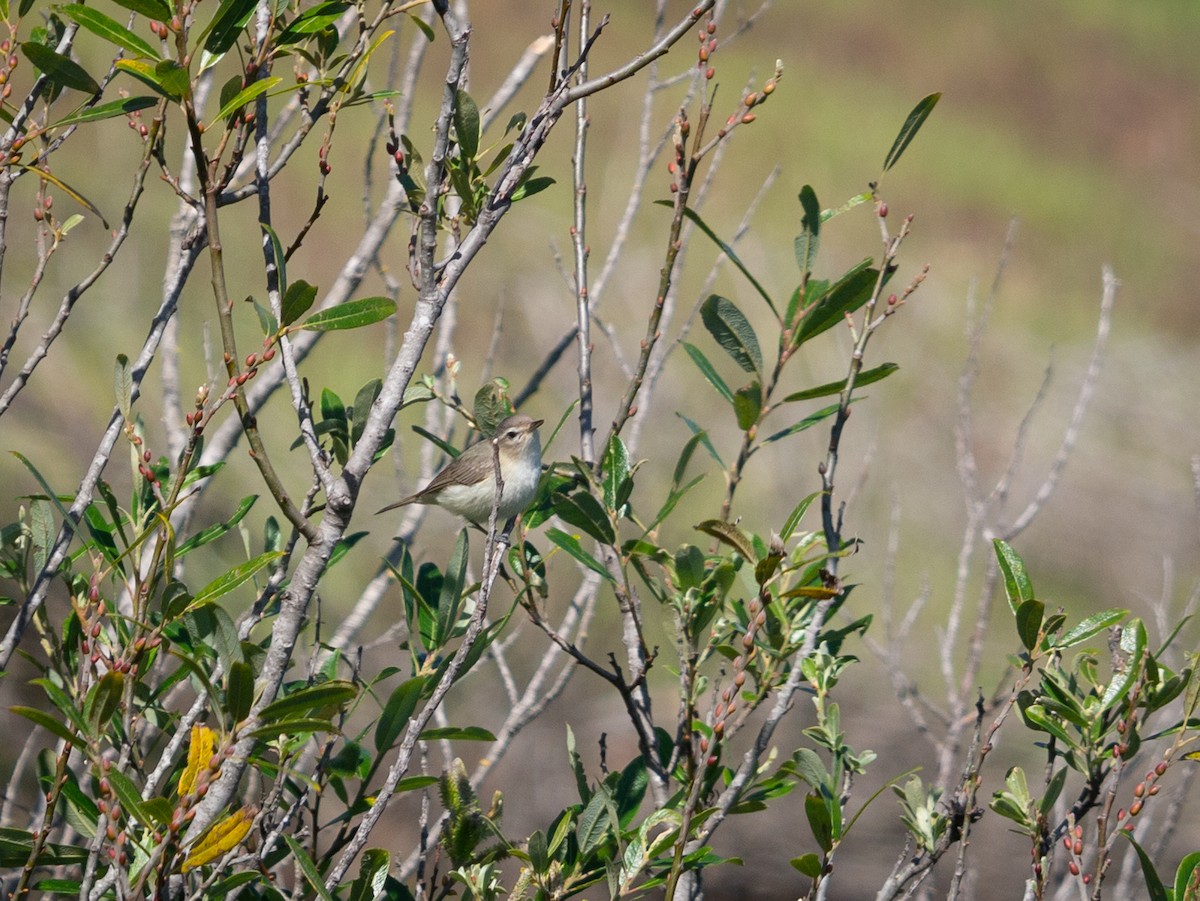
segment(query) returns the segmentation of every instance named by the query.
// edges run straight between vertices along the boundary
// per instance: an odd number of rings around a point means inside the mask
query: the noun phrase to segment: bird
[[[503,491],[497,513],[497,522],[506,522],[521,513],[532,501],[536,494],[541,473],[541,447],[538,429],[545,421],[522,414],[513,414],[499,423],[493,439],[478,442],[467,449],[438,473],[419,491],[380,509],[377,514],[415,503],[440,506],[476,524],[486,523],[495,503],[496,487],[494,461],[494,445],[498,445]]]

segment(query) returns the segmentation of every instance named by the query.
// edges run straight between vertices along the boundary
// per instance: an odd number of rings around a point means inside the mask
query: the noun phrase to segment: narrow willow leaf
[[[193,598],[192,606],[198,606],[213,601],[230,592],[251,578],[260,570],[283,555],[278,552],[269,552],[260,555],[236,567],[215,579],[199,591]]]
[[[52,124],[49,128],[51,130],[93,121],[97,121],[129,114],[155,106],[159,102],[155,97],[145,96],[140,96],[118,100],[88,108],[72,114]]]
[[[83,67],[69,58],[40,43],[30,41],[21,44],[21,50],[34,66],[39,70],[53,83],[89,94],[99,94],[102,88]]]
[[[772,299],[763,286],[753,275],[737,255],[732,246],[723,241],[707,223],[691,208],[684,209],[684,215],[698,227],[709,239],[715,243],[749,282],[768,305],[778,318],[778,311]],[[672,207],[673,201],[656,201],[660,205]]]
[[[1169,893],[1157,872],[1151,857],[1141,846],[1127,829],[1120,829],[1116,831],[1133,845],[1141,866],[1149,901],[1193,901],[1194,895]],[[1198,855],[1192,854],[1188,858],[1193,858]],[[1195,864],[1193,860],[1193,869]]]
[[[813,399],[840,394],[848,382],[844,379],[794,393],[784,397],[783,402],[793,402]],[[898,364],[888,362],[872,369],[860,372],[855,379],[855,388],[868,385],[886,378],[899,369]]]
[[[1054,644],[1056,648],[1069,648],[1084,642],[1101,631],[1115,625],[1129,615],[1129,611],[1121,608],[1112,608],[1089,616],[1056,640]]]
[[[303,713],[318,712],[329,709],[342,710],[358,695],[358,689],[354,683],[344,680],[333,680],[304,687],[265,706],[258,716],[264,722],[273,719],[281,719]]]
[[[922,126],[942,96],[942,92],[936,92],[925,97],[913,108],[903,125],[884,161],[883,169],[884,173],[894,166]]]
[[[98,217],[105,228],[109,228],[108,222],[98,207],[78,191],[62,180],[47,170],[30,165],[20,164],[20,168],[35,174],[40,178],[54,185],[82,206],[88,209]]]
[[[166,60],[156,63],[138,59],[120,59],[115,64],[116,68],[133,76],[162,95],[175,102],[181,101],[191,87],[186,81],[186,70],[183,71],[185,81],[181,84],[179,77],[180,66],[172,61]]]
[[[628,449],[618,434],[614,434],[610,440],[602,461],[601,476],[606,508],[615,512],[620,505],[618,498],[631,474],[631,467]]]
[[[695,526],[696,529],[712,536],[735,549],[748,562],[755,562],[757,559],[750,536],[738,526],[722,520],[711,519],[703,521]]]
[[[98,10],[79,4],[71,3],[57,8],[85,29],[112,43],[136,55],[156,60],[161,59],[161,55],[150,44],[121,24]]]
[[[151,827],[155,826],[155,819],[146,808],[141,797],[141,791],[133,781],[120,769],[113,767],[105,773],[112,788],[125,810],[144,826]]]
[[[257,5],[257,0],[224,0],[206,29],[207,37],[204,42],[204,48],[208,53],[219,56],[225,53],[234,45]]]
[[[161,0],[112,0],[117,5],[151,19],[165,22],[170,21],[173,11],[171,5]]]
[[[719,468],[725,469],[726,467],[721,457],[712,443],[708,435],[707,430],[704,429],[695,422],[682,414],[677,414],[685,423],[713,460],[717,463]]]
[[[359,328],[385,320],[395,312],[395,302],[387,297],[377,296],[347,302],[326,310],[319,311],[308,318],[300,327],[309,330],[324,331]]]
[[[993,539],[994,549],[1004,582],[1007,598],[1014,616],[1023,602],[1033,599],[1034,595],[1033,587],[1021,558],[1008,543],[1000,539]]]
[[[1021,603],[1016,612],[1016,621],[1019,638],[1026,649],[1032,652],[1037,647],[1045,612],[1044,604],[1034,599],[1029,599]]]
[[[302,40],[307,36],[314,34],[335,23],[353,5],[342,0],[327,0],[305,11],[293,19],[275,41],[276,45],[292,44]]]
[[[616,534],[605,508],[596,498],[586,491],[579,491],[569,496],[559,495],[554,502],[554,512],[564,521],[585,531],[588,535],[601,543],[611,545],[616,541]]]
[[[247,663],[243,661],[235,661],[230,667],[227,677],[226,698],[226,711],[232,724],[237,724],[246,718],[250,711],[254,697],[254,675],[253,668]]]
[[[289,288],[286,271],[286,255],[280,239],[276,231],[268,224],[260,223],[260,227],[267,234],[270,244],[273,258],[278,274],[278,288],[282,297],[286,295]]]
[[[480,113],[477,105],[467,92],[460,90],[456,94],[456,100],[454,112],[454,119],[455,131],[462,156],[465,161],[474,161],[477,155],[480,141]]]
[[[747,431],[757,423],[762,409],[762,386],[757,380],[737,390],[734,401],[734,410],[739,428],[743,431]]]
[[[424,690],[427,679],[424,675],[407,680],[396,687],[389,698],[376,724],[374,736],[374,745],[377,753],[384,753],[392,747],[409,721]]]
[[[117,404],[122,416],[128,423],[131,419],[132,387],[132,374],[129,359],[126,354],[118,354],[116,358],[114,377],[114,388]]]
[[[481,741],[493,742],[497,737],[491,732],[481,727],[435,727],[424,730],[420,735],[421,740],[426,741],[451,740]]]
[[[870,267],[869,258],[851,269],[823,295],[812,302],[807,308],[794,336],[794,345],[798,346],[838,324],[844,322],[846,314],[855,312],[869,300],[879,278],[879,271]]]
[[[807,275],[813,271],[818,250],[821,219],[821,210],[814,191],[809,185],[805,185],[798,196],[803,212],[801,223],[803,233],[795,238],[794,245],[795,258],[802,275]]]
[[[239,110],[251,100],[268,91],[283,80],[281,76],[274,76],[256,81],[246,88],[240,91],[221,107],[211,121],[218,122],[225,120]]]
[[[570,556],[588,568],[596,572],[611,582],[613,577],[602,564],[582,548],[578,538],[556,528],[552,528],[547,531],[547,538]]]
[[[710,333],[744,371],[761,376],[763,364],[761,349],[755,332],[744,314],[729,299],[713,294],[705,300],[700,309],[702,320]]]
[[[840,404],[833,404],[819,410],[796,423],[763,439],[762,444],[772,443],[815,426],[824,420],[836,414],[840,408]]]
[[[212,862],[239,845],[249,832],[253,821],[253,811],[247,807],[243,807],[230,816],[218,822],[203,835],[183,862],[182,873]],[[290,846],[294,840],[290,836],[284,835]]]
[[[514,203],[540,193],[555,184],[555,179],[548,176],[541,176],[522,180],[513,192],[511,198]]]
[[[372,901],[382,893],[388,877],[391,861],[389,852],[383,849],[373,848],[365,851],[361,858],[359,874],[353,882],[350,893],[350,901]]]
[[[700,369],[704,377],[723,399],[732,405],[734,400],[733,393],[703,353],[696,347],[688,342],[682,342],[686,352]]]
[[[59,738],[70,744],[76,744],[79,740],[78,736],[55,718],[40,710],[18,705],[9,708],[10,712],[20,715],[41,726]]]
[[[176,550],[176,559],[194,550],[207,544],[231,531],[248,513],[258,499],[258,495],[252,495],[243,499],[234,513],[228,520],[208,526],[200,532],[183,542]]]
[[[286,327],[294,323],[310,309],[315,301],[318,291],[316,287],[303,280],[298,280],[287,287],[282,299],[280,325]]]

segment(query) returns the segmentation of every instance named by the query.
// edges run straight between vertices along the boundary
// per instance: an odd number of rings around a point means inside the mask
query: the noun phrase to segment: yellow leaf
[[[255,812],[252,807],[243,807],[230,816],[219,822],[206,832],[183,863],[181,871],[185,872],[213,861],[240,844],[250,830]]]
[[[207,769],[208,763],[214,752],[215,739],[213,730],[203,725],[194,725],[192,729],[187,766],[179,780],[179,792],[180,796],[193,794],[196,787],[200,773]]]

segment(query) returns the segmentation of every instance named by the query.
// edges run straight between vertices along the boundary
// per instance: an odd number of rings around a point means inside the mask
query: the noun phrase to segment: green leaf
[[[846,314],[855,312],[869,300],[879,279],[879,271],[870,267],[870,260],[865,260],[850,270],[823,295],[817,299],[808,307],[795,333],[794,346],[799,346],[837,324],[844,322]]]
[[[497,377],[491,379],[477,390],[473,398],[472,409],[476,424],[484,435],[494,437],[499,424],[513,412],[509,382],[503,378]]]
[[[480,741],[494,742],[496,738],[493,733],[481,727],[450,727],[435,727],[424,730],[420,735],[421,740],[428,741],[451,740]]]
[[[193,598],[192,605],[197,606],[213,601],[230,592],[253,577],[257,572],[284,554],[280,552],[269,552],[260,555],[234,568],[215,579],[199,591]]]
[[[454,112],[454,122],[457,139],[463,159],[467,161],[473,161],[477,156],[480,138],[480,114],[477,105],[467,92],[460,90],[456,94],[456,100]]]
[[[393,690],[376,724],[374,739],[374,744],[377,752],[382,754],[391,748],[409,721],[424,690],[427,679],[423,675],[404,681]]]
[[[1200,852],[1193,852],[1184,856],[1177,867],[1174,885],[1174,901],[1195,901],[1187,896],[1188,888],[1194,888],[1193,877],[1194,872],[1200,865]]]
[[[765,445],[779,440],[810,428],[818,424],[822,421],[836,414],[840,408],[840,404],[832,404],[813,413],[796,423],[765,438],[761,443]]]
[[[113,0],[117,5],[153,20],[164,22],[170,21],[173,11],[170,5],[162,0]]]
[[[1023,645],[1027,650],[1032,651],[1037,648],[1045,611],[1044,604],[1034,598],[1022,602],[1015,613],[1018,634]]]
[[[694,528],[712,536],[735,549],[748,562],[756,562],[757,559],[750,536],[738,526],[718,519],[709,519],[697,524]]]
[[[181,544],[176,550],[176,559],[215,540],[233,529],[246,515],[258,499],[258,495],[252,495],[242,500],[232,516],[227,520],[207,527]]]
[[[700,369],[704,377],[714,388],[720,396],[732,405],[734,401],[733,393],[702,352],[696,347],[688,342],[682,342],[686,352]]]
[[[894,166],[922,126],[942,96],[942,92],[936,92],[925,97],[915,106],[906,119],[884,161],[883,169],[884,173]]]
[[[280,698],[263,708],[259,715],[261,721],[291,717],[297,714],[315,713],[329,709],[342,710],[358,695],[358,688],[354,683],[344,680],[332,680],[304,687],[284,697]]]
[[[282,77],[273,76],[256,81],[240,91],[226,102],[212,119],[213,122],[220,122],[233,115],[250,101],[269,90],[282,81]]]
[[[578,538],[556,528],[550,528],[546,534],[548,539],[574,559],[595,572],[601,575],[609,581],[613,581],[612,577],[605,567],[590,554],[585,551],[581,546]]]
[[[804,807],[811,831],[821,850],[827,854],[833,849],[833,826],[828,807],[822,794],[813,792],[806,795]]]
[[[134,54],[156,60],[161,59],[161,55],[146,41],[115,20],[92,7],[71,3],[57,8],[80,25],[80,26],[106,40]]]
[[[10,712],[20,715],[43,727],[59,738],[71,744],[75,744],[79,741],[78,736],[52,716],[38,709],[22,706],[11,706]]]
[[[358,328],[376,323],[386,319],[395,312],[395,302],[387,297],[377,296],[347,302],[331,308],[317,312],[308,318],[300,327],[308,330],[323,331]]]
[[[100,679],[89,693],[85,707],[90,732],[94,735],[99,733],[107,724],[119,706],[123,697],[125,682],[123,673],[109,671]]]
[[[75,201],[95,214],[101,221],[105,228],[109,227],[108,222],[98,207],[73,187],[52,173],[47,169],[25,164],[17,164],[23,169],[56,186]]]
[[[1119,608],[1112,608],[1094,614],[1086,618],[1054,642],[1054,648],[1065,649],[1080,644],[1100,632],[1118,623],[1130,614],[1128,610]]]
[[[243,661],[236,661],[231,666],[227,677],[226,700],[226,710],[232,724],[237,724],[246,718],[250,711],[254,697],[254,675],[253,668],[247,663]]]
[[[139,96],[113,101],[88,108],[68,116],[48,126],[51,130],[88,122],[102,120],[128,114],[155,106],[159,102],[156,98],[148,96]]]
[[[325,887],[323,879],[314,862],[300,842],[291,835],[286,833],[283,837],[291,851],[293,859],[297,862],[306,880],[322,901],[336,901]]]
[[[53,83],[89,94],[97,94],[101,92],[101,86],[78,64],[69,58],[40,43],[30,41],[21,44],[21,50],[34,66],[39,70]]]
[[[1147,853],[1126,829],[1120,829],[1116,831],[1133,845],[1141,865],[1147,889],[1147,895],[1150,901],[1193,901],[1184,894],[1169,895],[1159,876],[1150,857]],[[1198,856],[1194,854],[1188,857]],[[1188,885],[1185,881],[1184,886]]]
[[[298,718],[274,721],[260,726],[245,734],[251,737],[264,741],[271,741],[282,736],[295,737],[319,732],[339,734],[339,729],[327,718],[315,717]]]
[[[173,101],[178,102],[190,94],[190,81],[187,70],[171,59],[153,63],[142,60],[122,59],[116,62],[116,68],[128,73]]]
[[[1007,542],[995,538],[993,542],[995,552],[1004,582],[1006,593],[1011,610],[1016,614],[1021,604],[1034,598],[1034,591],[1023,562],[1020,557]]]
[[[782,402],[791,402],[802,401],[840,394],[844,389],[847,383],[846,378],[838,381],[828,383],[812,388],[793,393],[784,398]],[[888,362],[872,369],[860,372],[855,379],[855,388],[874,383],[886,378],[899,369],[899,364]]]
[[[732,246],[723,241],[703,219],[692,208],[685,208],[684,215],[692,222],[712,241],[717,245],[754,288],[778,318],[778,310],[766,290],[753,275],[737,255]],[[673,201],[655,201],[660,205],[674,207]]]
[[[627,497],[621,497],[632,487],[628,484],[631,473],[631,467],[628,449],[618,434],[613,434],[602,458],[601,476],[605,507],[609,510],[616,512],[624,503]]]
[[[207,35],[204,45],[206,51],[215,56],[223,55],[234,45],[257,5],[257,0],[224,0],[206,29]]]
[[[276,231],[268,224],[260,223],[260,227],[268,236],[278,277],[278,290],[286,297],[289,287],[286,270],[286,255],[280,239]],[[271,331],[267,334],[273,333],[279,327]]]
[[[616,540],[616,533],[605,509],[596,498],[586,491],[581,490],[569,496],[561,495],[556,496],[553,504],[554,512],[566,522],[583,530],[591,537],[604,544],[613,544]]]
[[[705,300],[700,309],[702,320],[710,333],[744,371],[761,376],[763,361],[759,342],[751,325],[742,312],[729,299],[713,294]]]
[[[816,879],[821,873],[823,869],[820,859],[816,854],[810,853],[791,859],[789,862],[792,867],[802,874],[812,879]]]
[[[546,175],[524,179],[517,185],[512,194],[511,199],[514,203],[540,193],[555,184],[555,179]]]
[[[154,818],[146,809],[141,797],[141,791],[123,771],[113,767],[105,773],[114,792],[121,803],[122,807],[140,823],[145,826],[152,827],[156,826]]]
[[[819,236],[821,221],[821,210],[814,191],[809,185],[804,185],[799,195],[799,199],[803,212],[801,223],[803,233],[795,238],[794,245],[795,258],[802,274],[806,275],[813,270],[819,245]]]
[[[757,423],[762,409],[762,388],[760,383],[756,380],[736,391],[734,401],[734,410],[738,425],[743,431],[747,431]]]
[[[356,445],[361,438],[370,412],[371,407],[381,392],[383,382],[379,379],[372,379],[361,387],[356,395],[352,410],[351,425],[351,443]]]
[[[118,407],[123,417],[127,422],[131,420],[132,388],[132,374],[129,359],[126,354],[117,354],[114,376],[114,389]]]
[[[453,637],[463,605],[463,595],[469,552],[468,532],[465,526],[459,533],[450,559],[447,564],[439,594],[437,609],[437,645],[442,644]]]
[[[289,326],[295,322],[311,308],[316,298],[318,291],[316,287],[303,280],[298,280],[287,287],[281,302],[281,318],[280,325],[284,327]]]
[[[309,35],[315,34],[332,25],[353,5],[342,0],[328,0],[328,2],[322,2],[298,15],[290,22],[275,41],[277,46],[295,43],[305,39]]]
[[[589,855],[606,842],[613,825],[609,810],[611,800],[608,795],[608,788],[602,784],[593,795],[580,815],[576,830],[576,835],[582,855]]]
[[[364,851],[361,859],[359,874],[354,881],[350,893],[350,901],[373,901],[382,892],[389,873],[391,860],[389,852],[382,849],[375,848]]]

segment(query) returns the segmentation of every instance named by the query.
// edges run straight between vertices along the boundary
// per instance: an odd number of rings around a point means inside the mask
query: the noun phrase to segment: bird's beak
[[[539,419],[533,421],[531,425],[531,430],[539,428],[544,422],[544,419]]]

